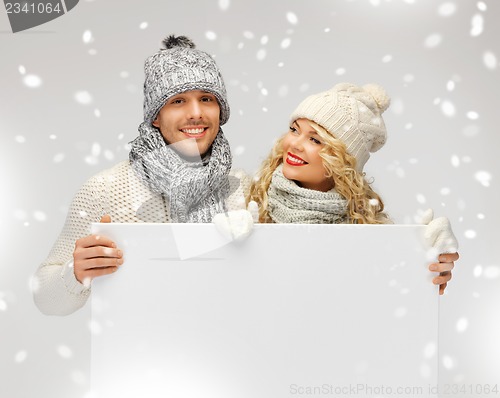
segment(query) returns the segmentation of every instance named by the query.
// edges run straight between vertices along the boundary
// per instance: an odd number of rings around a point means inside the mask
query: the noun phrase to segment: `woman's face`
[[[326,172],[322,159],[319,154],[324,145],[315,129],[311,125],[308,119],[298,119],[290,127],[289,131],[282,141],[283,155],[283,173],[286,178],[294,181],[300,186],[304,188],[326,192],[334,187],[334,182],[332,178],[326,177]]]

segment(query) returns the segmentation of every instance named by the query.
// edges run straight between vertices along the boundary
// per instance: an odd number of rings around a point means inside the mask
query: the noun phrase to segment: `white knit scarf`
[[[143,122],[139,127],[139,136],[133,141],[129,157],[132,166],[141,181],[154,192],[162,195],[167,198],[170,206],[170,215],[172,222],[183,223],[187,222],[204,223],[210,222],[215,214],[226,211],[225,199],[229,194],[229,183],[228,176],[233,162],[229,145],[221,129],[219,131],[212,145],[210,155],[196,162],[190,162],[184,159],[172,148],[166,144],[159,130]]]
[[[329,191],[325,192],[308,189],[300,187],[293,181],[286,178],[282,172],[282,165],[279,165],[273,173],[272,179],[268,191],[268,207],[269,215],[275,223],[332,224],[345,223],[347,220],[347,201],[333,189]]]

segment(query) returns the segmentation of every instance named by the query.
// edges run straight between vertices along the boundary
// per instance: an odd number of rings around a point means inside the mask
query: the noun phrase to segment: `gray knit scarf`
[[[271,218],[276,223],[331,224],[345,223],[347,220],[347,201],[333,189],[326,192],[317,191],[300,187],[293,181],[286,178],[282,172],[282,165],[279,165],[274,172],[272,178],[268,191],[268,210]]]
[[[229,182],[228,177],[232,163],[232,158],[229,145],[221,129],[219,131],[212,145],[210,154],[197,162],[190,162],[184,159],[172,148],[166,144],[159,130],[143,122],[139,127],[139,136],[133,141],[129,157],[132,166],[141,181],[154,192],[162,195],[167,198],[170,206],[170,215],[172,222],[206,223],[210,222],[215,214],[226,211],[225,200],[229,194]]]

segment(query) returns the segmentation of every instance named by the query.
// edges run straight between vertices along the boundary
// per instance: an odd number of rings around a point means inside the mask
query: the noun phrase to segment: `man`
[[[230,112],[224,83],[219,69],[210,55],[197,49],[189,39],[183,36],[171,36],[163,41],[164,47],[145,61],[144,104],[144,120],[139,127],[139,135],[132,143],[129,159],[89,179],[73,199],[64,227],[49,256],[37,270],[34,297],[36,305],[44,314],[65,315],[83,307],[90,293],[90,283],[93,278],[115,272],[123,263],[123,254],[113,241],[103,236],[89,235],[91,222],[202,222],[211,222],[216,214],[245,208],[246,177],[243,172],[231,172],[232,159],[229,145],[220,127],[227,122]]]

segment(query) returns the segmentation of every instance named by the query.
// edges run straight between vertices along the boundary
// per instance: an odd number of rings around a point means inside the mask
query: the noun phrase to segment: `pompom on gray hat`
[[[162,41],[164,47],[147,59],[144,66],[145,77],[144,86],[144,121],[151,125],[160,110],[169,98],[186,91],[199,90],[211,93],[216,97],[220,107],[220,125],[225,124],[229,118],[230,110],[227,100],[227,94],[221,73],[213,58],[207,53],[196,49],[194,44],[188,37],[171,35]]]
[[[381,115],[389,107],[390,98],[381,86],[374,84],[368,84],[361,87],[348,83],[341,83],[336,85],[330,90],[310,96],[300,103],[291,116],[291,122],[301,118],[305,118],[311,120],[324,128],[336,138],[344,142],[347,148],[347,152],[356,158],[357,162],[356,169],[361,172],[371,153],[377,151],[385,144],[387,135],[386,127]]]

